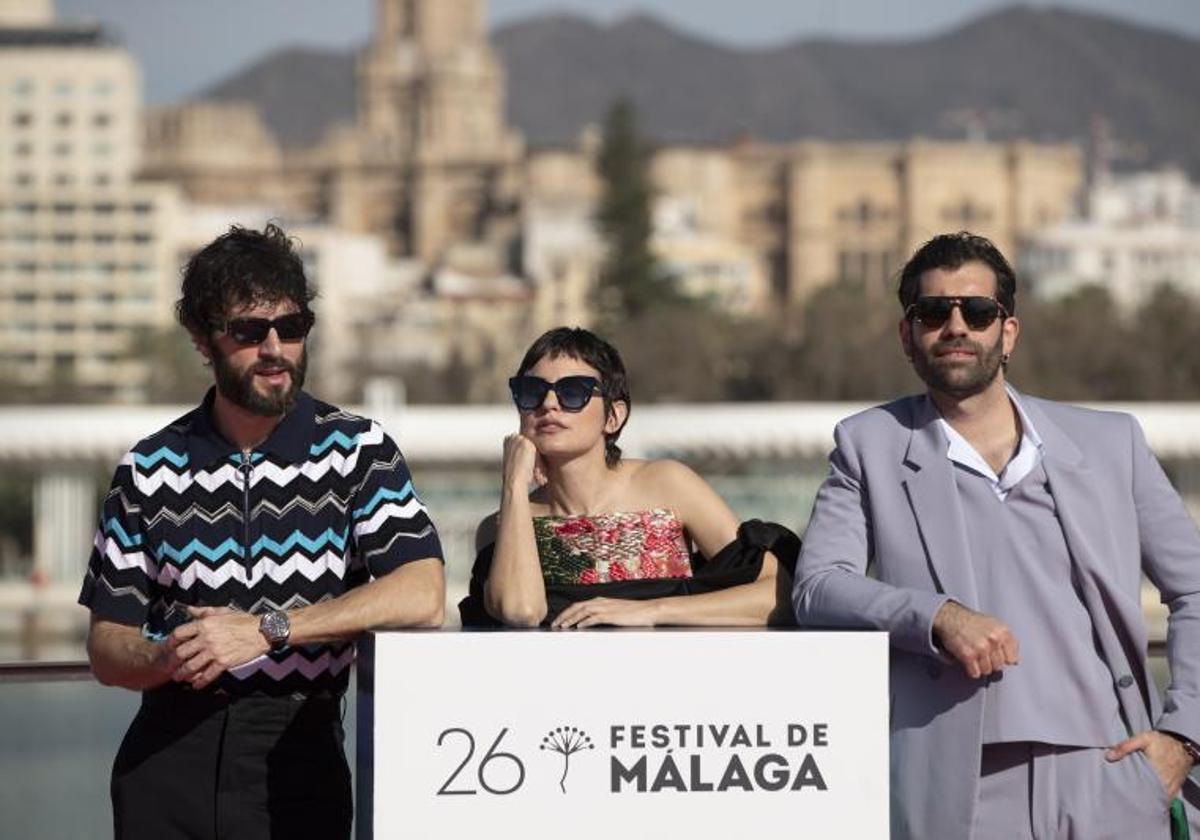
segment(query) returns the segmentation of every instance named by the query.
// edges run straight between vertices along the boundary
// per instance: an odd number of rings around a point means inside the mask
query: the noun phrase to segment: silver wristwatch
[[[279,651],[287,646],[290,635],[290,621],[286,612],[278,610],[273,610],[262,614],[259,624],[259,631],[268,642],[272,651]]]

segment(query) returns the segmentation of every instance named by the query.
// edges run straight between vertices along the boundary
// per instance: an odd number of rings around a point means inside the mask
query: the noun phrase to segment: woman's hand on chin
[[[510,486],[517,486],[526,490],[531,483],[545,484],[545,472],[542,460],[533,442],[520,432],[508,435],[504,440],[503,469],[504,481]]]
[[[590,600],[574,603],[562,611],[551,624],[552,629],[581,629],[601,625],[633,627],[647,627],[655,625],[658,613],[657,606],[654,600],[629,600],[598,597]]]

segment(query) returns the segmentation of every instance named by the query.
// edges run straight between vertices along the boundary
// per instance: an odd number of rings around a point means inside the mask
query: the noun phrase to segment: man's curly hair
[[[220,327],[233,309],[260,303],[294,302],[301,312],[312,315],[310,304],[316,293],[309,287],[303,264],[291,240],[281,228],[269,222],[261,232],[236,225],[193,255],[184,270],[180,297],[175,306],[176,316],[181,325],[195,335],[207,336]]]

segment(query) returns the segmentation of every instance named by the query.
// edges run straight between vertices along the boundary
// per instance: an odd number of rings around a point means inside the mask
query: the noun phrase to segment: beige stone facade
[[[189,105],[155,117],[147,127],[154,173],[182,183],[190,196],[203,200],[262,200],[347,230],[384,236],[392,252],[435,267],[453,265],[463,243],[497,253],[497,272],[517,270],[530,286],[534,311],[528,329],[589,320],[588,299],[604,252],[592,225],[600,188],[594,169],[596,136],[586,132],[577,148],[524,150],[520,138],[504,123],[504,71],[487,40],[484,0],[378,0],[374,39],[359,56],[356,123],[337,127],[316,147],[279,151],[253,115],[229,106]],[[914,140],[906,142],[798,142],[787,144],[745,143],[719,148],[672,146],[657,150],[650,170],[659,198],[655,247],[685,288],[739,311],[766,313],[805,300],[815,289],[839,279],[860,280],[871,290],[886,290],[907,254],[937,232],[967,228],[990,236],[1009,254],[1033,231],[1069,216],[1083,179],[1082,155],[1071,145]],[[261,173],[254,178],[238,177],[235,162]],[[221,132],[229,149],[207,138]]]

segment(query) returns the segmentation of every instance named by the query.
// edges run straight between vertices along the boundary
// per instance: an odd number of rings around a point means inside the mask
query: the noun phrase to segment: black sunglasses
[[[271,329],[274,328],[281,342],[293,342],[303,340],[312,328],[316,317],[311,313],[297,312],[270,319],[259,317],[244,317],[232,318],[226,321],[221,331],[226,333],[239,343],[246,345],[259,345],[266,340]]]
[[[595,377],[580,375],[563,377],[552,383],[540,377],[527,375],[509,378],[509,385],[514,402],[520,411],[534,411],[542,405],[547,394],[553,389],[560,408],[569,412],[577,412],[583,410],[591,400],[593,394],[600,391],[600,383]]]
[[[934,329],[941,328],[950,318],[954,308],[958,307],[964,322],[971,329],[977,331],[986,329],[999,317],[1003,319],[1009,317],[1007,312],[1001,304],[993,298],[984,296],[929,296],[919,298],[905,310],[905,316],[910,319],[914,318],[924,326]]]

